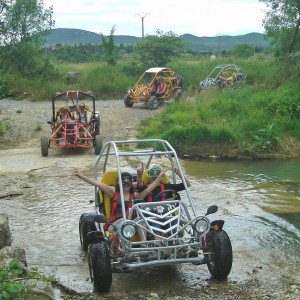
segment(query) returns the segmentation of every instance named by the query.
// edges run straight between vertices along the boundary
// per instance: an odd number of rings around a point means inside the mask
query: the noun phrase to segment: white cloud
[[[130,0],[126,1],[118,0],[103,0],[99,1],[83,0],[44,0],[45,7],[52,5],[54,9],[53,17],[56,22],[55,28],[73,28],[86,30],[107,35],[113,26],[116,25],[116,35],[125,35],[142,36],[142,17],[137,14],[142,13],[148,13],[144,18],[144,34],[155,34],[158,28],[164,32],[171,31],[178,35],[189,33],[198,36],[235,35],[243,34],[251,32],[263,32],[263,28],[261,24],[264,17],[263,9],[265,8],[264,4],[253,0],[211,0],[207,1],[191,0],[156,0],[151,1],[135,0]]]

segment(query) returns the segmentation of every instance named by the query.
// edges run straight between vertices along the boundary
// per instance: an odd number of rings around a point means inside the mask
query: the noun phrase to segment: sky
[[[65,28],[80,29],[102,34],[109,35],[113,26],[115,26],[115,31],[114,35],[129,35],[138,37],[142,37],[143,27],[144,29],[144,35],[155,35],[158,29],[165,33],[171,31],[179,36],[188,33],[199,37],[206,36],[233,35],[234,36],[254,32],[264,33],[262,22],[265,15],[265,5],[257,0],[151,0],[153,1],[142,0],[44,0],[44,9],[52,5],[54,10],[53,17],[55,21],[55,28]]]

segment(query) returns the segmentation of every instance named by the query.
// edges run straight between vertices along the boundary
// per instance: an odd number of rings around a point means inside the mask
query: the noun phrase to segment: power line
[[[135,15],[141,17],[142,23],[142,37],[144,40],[144,19],[148,14],[149,16],[149,13],[141,12],[143,13],[139,13]]]

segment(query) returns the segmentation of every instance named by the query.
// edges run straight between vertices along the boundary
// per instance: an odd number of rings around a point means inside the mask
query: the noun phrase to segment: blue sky
[[[198,36],[241,35],[246,33],[255,32],[263,33],[262,21],[265,15],[265,5],[257,0],[209,0],[205,1],[201,0],[154,0],[150,1],[136,0],[126,0],[128,1],[117,0],[44,0],[45,8],[52,5],[54,10],[53,19],[56,21],[55,28],[68,28],[81,29],[103,34],[108,35],[112,27],[116,27],[115,35],[130,35],[140,37],[142,36],[142,19],[144,22],[144,35],[150,35],[155,34],[157,29],[161,29],[164,33],[171,31],[178,35],[188,33]]]

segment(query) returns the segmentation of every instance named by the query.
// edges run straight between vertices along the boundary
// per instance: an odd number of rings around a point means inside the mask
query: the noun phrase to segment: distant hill
[[[200,51],[217,50],[225,50],[230,49],[239,44],[248,44],[257,47],[268,47],[269,43],[265,38],[265,35],[260,33],[250,33],[245,35],[235,36],[226,36],[204,37],[199,37],[189,34],[185,34],[180,36],[185,42],[186,48]],[[56,29],[52,29],[46,41],[45,47],[54,46],[57,44],[68,45],[91,44],[100,44],[102,43],[100,34],[79,29],[73,29],[60,28]],[[126,35],[115,35],[114,38],[117,45],[123,44],[126,45],[132,45],[138,42],[142,38]]]

